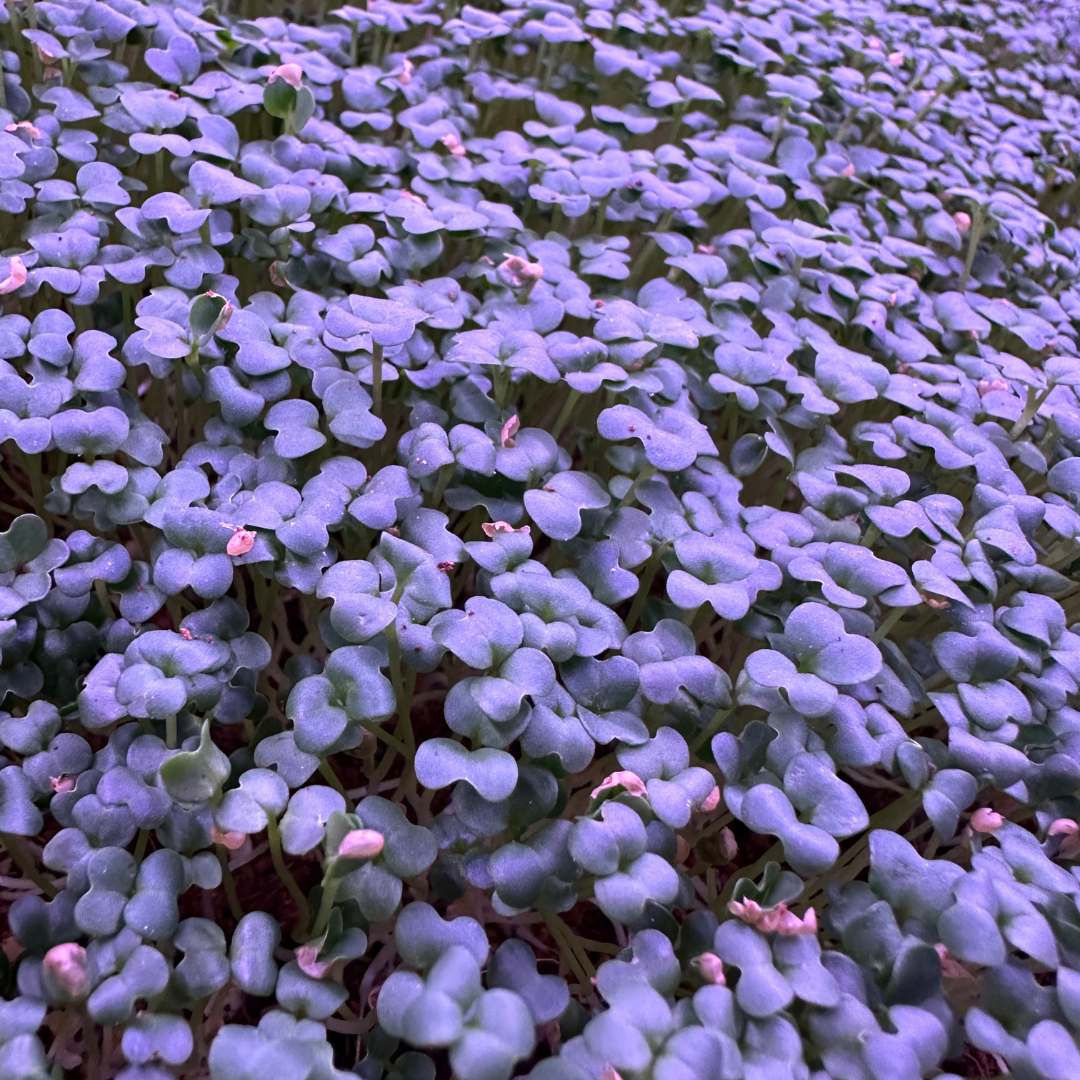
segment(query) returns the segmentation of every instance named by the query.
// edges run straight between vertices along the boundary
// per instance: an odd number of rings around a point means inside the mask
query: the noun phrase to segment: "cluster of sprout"
[[[423,0],[331,7],[326,0],[8,0],[0,10],[0,915],[0,1080],[511,1080],[924,1080],[1006,1074],[1029,1080],[1080,1078],[1080,31],[1069,0]]]

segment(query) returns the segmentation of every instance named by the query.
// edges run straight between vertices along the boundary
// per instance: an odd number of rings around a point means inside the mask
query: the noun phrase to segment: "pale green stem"
[[[373,342],[372,361],[372,387],[373,411],[376,415],[381,417],[382,411],[383,383],[383,347],[379,344]]]
[[[660,546],[650,557],[643,570],[639,580],[639,586],[626,620],[627,631],[632,633],[648,600],[652,584],[661,562],[664,545]]]
[[[1035,387],[1029,386],[1027,390],[1027,395],[1025,405],[1022,414],[1010,430],[1009,438],[1014,441],[1022,434],[1034,419],[1043,403],[1052,391],[1053,387],[1047,387],[1041,391],[1037,391]]]
[[[267,835],[272,861],[277,873],[297,907],[298,917],[296,931],[297,940],[303,937],[310,920],[310,909],[305,896],[299,887],[285,863],[282,851],[280,830],[277,821],[272,817],[268,817]]]
[[[790,109],[791,104],[790,99],[785,99],[773,136],[773,147],[776,148],[781,140],[783,131],[785,126]]]
[[[558,440],[570,418],[571,415],[577,403],[581,396],[581,392],[576,390],[571,389],[550,433],[553,439]]]
[[[648,480],[656,471],[656,467],[650,464],[646,464],[641,470],[628,489],[616,507],[616,511],[628,507],[633,500],[640,485]]]
[[[329,880],[323,880],[321,901],[315,923],[310,936],[309,940],[318,939],[325,931],[332,913],[340,881],[339,877]]]
[[[405,744],[378,725],[371,722],[362,722],[362,726],[398,753],[408,760],[409,752]]]
[[[896,624],[902,617],[908,609],[907,607],[894,607],[885,618],[874,634],[872,639],[875,644],[882,642]]]
[[[33,859],[27,853],[19,836],[7,833],[0,833],[0,842],[7,851],[24,876],[38,886],[46,896],[50,898],[55,897],[58,891],[55,885],[41,874],[38,870]]]
[[[148,829],[140,829],[137,840],[134,854],[134,858],[137,865],[141,864],[146,852],[149,840],[150,832]]]
[[[734,710],[734,706],[730,708],[718,710],[710,722],[694,739],[690,744],[691,753],[696,753],[701,747],[712,739],[721,729],[724,723]]]
[[[321,759],[317,768],[319,773],[328,783],[333,788],[345,799],[347,808],[351,808],[351,806],[346,789],[337,775],[327,760]]]
[[[977,248],[984,224],[984,212],[981,207],[976,206],[972,217],[965,263],[958,285],[959,291],[963,292],[969,279]]]
[[[431,506],[437,510],[440,505],[446,490],[454,474],[456,467],[456,462],[449,462],[441,467],[438,473],[437,482],[432,494]]]

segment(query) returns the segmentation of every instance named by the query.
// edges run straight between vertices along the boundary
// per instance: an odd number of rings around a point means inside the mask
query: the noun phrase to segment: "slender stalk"
[[[734,706],[726,709],[719,709],[706,727],[702,729],[690,744],[691,753],[696,753],[701,747],[712,739],[721,729],[727,719],[734,710]]]
[[[371,722],[361,722],[363,727],[369,731],[395,751],[407,759],[409,755],[408,749],[404,743],[378,725]]]
[[[907,611],[908,607],[894,607],[885,618],[874,634],[872,639],[875,644],[882,641]]]
[[[138,834],[134,856],[137,865],[141,864],[147,849],[150,833],[148,829],[140,829]]]
[[[975,206],[972,218],[964,267],[958,285],[959,291],[963,292],[969,279],[979,241],[984,227],[985,215],[981,206]]]
[[[431,506],[436,509],[440,506],[447,487],[453,477],[456,467],[456,462],[450,462],[441,467],[438,474],[436,486],[433,490],[432,497]]]
[[[628,489],[616,507],[616,510],[627,508],[633,500],[640,485],[648,480],[656,471],[656,467],[650,464],[646,464],[641,470]]]
[[[495,398],[500,410],[505,409],[507,404],[511,382],[511,372],[510,368],[506,366],[502,366],[495,371],[493,382],[493,387]]]
[[[240,903],[234,880],[228,863],[228,851],[220,845],[215,845],[215,850],[222,874],[222,881],[230,912],[235,920],[239,921],[245,913]]]
[[[373,342],[372,361],[372,387],[373,411],[376,415],[381,417],[382,413],[383,381],[383,347],[379,344]]]
[[[86,1072],[87,1080],[100,1080],[101,1074],[101,1058],[96,1025],[90,1015],[88,1009],[85,1005],[81,1007],[82,1020],[83,1042],[87,1058],[87,1068]]]
[[[37,454],[26,454],[27,471],[31,486],[35,509],[40,509],[43,505],[44,494],[41,456]]]
[[[34,861],[27,852],[20,836],[8,833],[0,833],[0,842],[26,878],[34,883],[49,898],[55,897],[58,891],[55,885],[39,872]]]
[[[544,920],[557,944],[563,959],[567,966],[573,973],[582,987],[587,988],[591,985],[590,978],[567,936],[569,932],[565,925],[556,915],[545,913]]]
[[[571,389],[563,406],[552,428],[550,433],[553,439],[558,440],[570,418],[577,403],[581,396],[581,392],[576,390]]]
[[[1035,387],[1029,386],[1027,390],[1026,402],[1022,413],[1009,432],[1010,440],[1015,441],[1026,429],[1036,416],[1039,409],[1052,391],[1053,387],[1047,387],[1038,392]]]
[[[345,799],[347,808],[351,810],[351,803],[346,790],[340,779],[326,759],[321,759],[318,766],[318,771],[331,787],[339,793]]]
[[[773,144],[774,152],[782,138],[782,135],[790,109],[791,101],[787,98],[784,103],[773,134]]]
[[[599,202],[597,209],[596,217],[593,228],[593,231],[600,235],[603,235],[610,196],[610,195],[603,197]]]
[[[166,735],[165,741],[168,749],[175,749],[177,745],[177,718],[176,714],[171,714],[165,719]]]
[[[268,817],[267,834],[271,857],[275,870],[297,907],[298,916],[295,932],[298,941],[302,938],[310,921],[310,908],[306,898],[285,863],[282,850],[280,830],[277,821],[272,817]]]
[[[647,603],[652,585],[661,562],[663,549],[665,545],[661,545],[648,559],[640,577],[638,589],[626,619],[627,632],[633,632]]]
[[[323,881],[320,904],[315,923],[310,935],[310,940],[314,940],[320,937],[325,931],[332,913],[340,881],[339,877]]]

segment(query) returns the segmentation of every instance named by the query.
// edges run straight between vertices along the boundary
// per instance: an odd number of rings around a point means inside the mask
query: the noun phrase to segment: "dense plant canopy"
[[[0,961],[0,1080],[280,1080],[887,1080],[1008,1074],[1031,1080],[1080,1078],[1080,402],[1080,36],[1071,4],[964,0],[541,0],[316,6],[257,0],[10,0],[0,12],[0,895],[9,928]]]

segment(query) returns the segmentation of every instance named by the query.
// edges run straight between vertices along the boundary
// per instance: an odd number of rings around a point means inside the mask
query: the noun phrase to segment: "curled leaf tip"
[[[40,139],[44,138],[43,132],[30,121],[23,120],[6,125],[5,130],[11,133],[22,131],[26,132],[32,139]]]
[[[1076,821],[1066,818],[1058,818],[1051,823],[1047,831],[1047,836],[1055,836],[1059,835],[1070,836],[1075,836],[1080,830],[1080,826]]]
[[[280,78],[293,88],[297,90],[301,89],[302,79],[302,69],[299,64],[293,63],[287,63],[274,68],[270,74],[268,82],[272,83]]]
[[[988,808],[984,807],[978,809],[972,814],[970,822],[971,828],[976,832],[984,834],[992,834],[1002,827],[1004,820],[1002,815]]]
[[[91,977],[86,950],[83,946],[73,942],[67,942],[52,947],[45,955],[43,962],[43,968],[46,975],[58,984],[64,992],[72,997],[82,997],[90,987]]]
[[[230,556],[241,556],[249,552],[254,545],[256,537],[255,533],[239,525],[228,542],[226,550]]]
[[[520,421],[518,415],[513,415],[503,425],[500,432],[500,442],[503,448],[513,448],[515,445],[514,437],[520,428]]]
[[[726,986],[726,981],[723,963],[719,956],[711,952],[706,952],[697,957],[694,963],[705,982],[711,985]]]
[[[28,275],[27,269],[20,255],[12,255],[9,260],[9,275],[0,282],[0,294],[7,294],[15,291],[26,283]]]
[[[529,534],[532,529],[527,525],[516,528],[504,521],[484,522],[481,527],[483,532],[488,538],[492,538],[498,533],[516,533]]]
[[[453,156],[458,157],[463,157],[466,153],[466,149],[456,134],[449,133],[441,137],[440,141]]]
[[[339,857],[349,859],[373,859],[381,853],[385,844],[384,836],[376,830],[370,829],[358,829],[348,832],[340,843],[337,853]]]
[[[520,256],[508,255],[498,269],[514,288],[518,288],[528,285],[530,287],[543,277],[544,270],[542,265],[538,262],[531,262]]]
[[[211,825],[211,838],[214,843],[222,846],[231,851],[239,850],[244,844],[248,837],[244,832],[233,830],[221,830],[215,825]]]
[[[629,794],[640,797],[646,794],[646,785],[638,775],[630,771],[617,771],[606,777],[599,786],[592,790],[591,798],[595,799],[605,792],[620,787],[624,788]]]
[[[306,944],[298,947],[295,951],[295,957],[297,964],[305,974],[314,979],[323,979],[330,970],[332,963],[318,960],[319,946],[315,944]]]
[[[765,911],[756,901],[749,899],[744,901],[729,901],[728,906],[729,912],[747,924],[755,927],[764,933],[776,932],[782,936],[811,936],[816,934],[818,929],[816,910],[810,907],[801,919],[782,902],[774,908]]]

